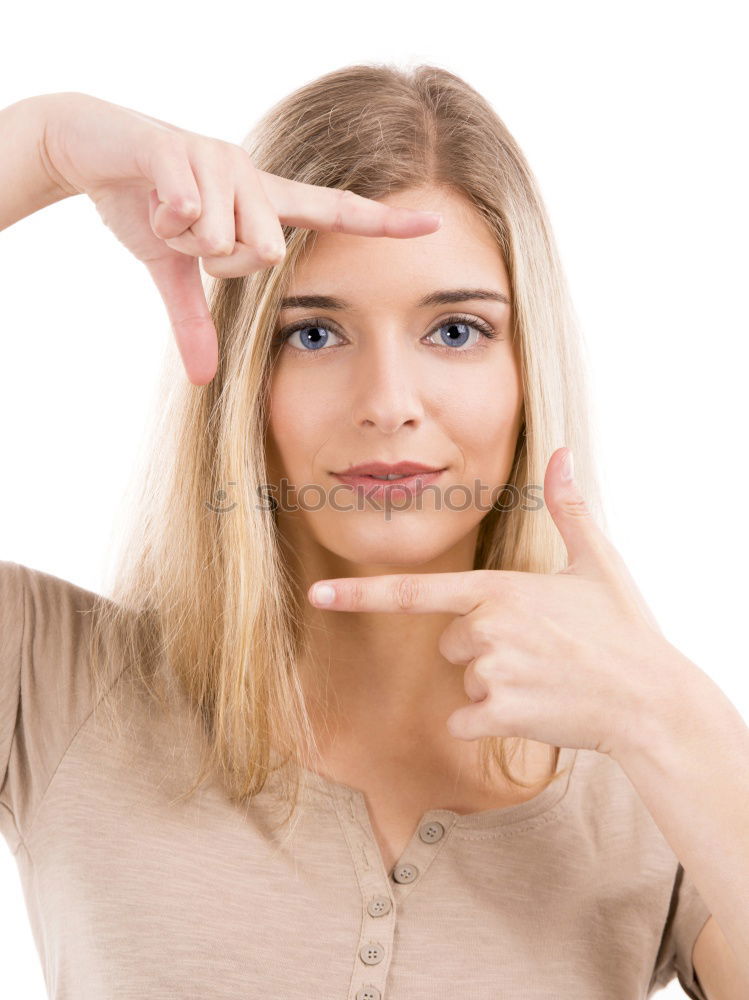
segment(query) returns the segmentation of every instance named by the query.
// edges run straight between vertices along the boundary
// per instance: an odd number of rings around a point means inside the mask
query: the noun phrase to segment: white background
[[[165,3],[104,9],[100,4],[18,6],[4,13],[0,107],[34,94],[78,89],[182,126],[238,144],[267,106],[315,76],[355,62],[434,63],[462,76],[488,98],[523,148],[542,188],[583,327],[595,405],[594,422],[611,533],[669,640],[709,673],[749,721],[746,642],[747,480],[744,440],[747,412],[747,260],[746,37],[739,29],[740,3],[465,2],[441,7],[432,3],[211,4]],[[0,556],[98,590],[106,551],[139,444],[169,328],[163,304],[146,271],[102,224],[91,202],[81,195],[44,209],[0,233],[1,429]],[[3,995],[24,1000],[46,996],[40,965],[30,932],[14,858],[0,846],[0,959]],[[675,981],[661,996],[683,996]]]

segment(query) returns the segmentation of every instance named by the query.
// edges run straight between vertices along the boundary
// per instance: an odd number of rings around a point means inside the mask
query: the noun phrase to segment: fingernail
[[[325,584],[319,584],[314,587],[312,593],[312,599],[316,604],[327,605],[332,603],[335,597],[335,591],[332,586]]]
[[[568,451],[564,459],[562,467],[562,478],[568,481],[573,479],[574,473],[573,455],[571,451]]]
[[[438,223],[440,225],[442,224],[443,218],[442,214],[438,213],[423,213],[426,214],[430,221]]]

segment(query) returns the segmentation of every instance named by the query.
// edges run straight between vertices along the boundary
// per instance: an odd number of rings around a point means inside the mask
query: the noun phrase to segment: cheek
[[[269,395],[268,440],[269,452],[277,454],[285,472],[293,478],[302,474],[307,475],[314,456],[327,439],[335,434],[336,426],[340,427],[340,421],[336,421],[332,408],[312,379],[305,379],[302,373],[280,373],[274,378]]]
[[[521,424],[522,400],[522,387],[515,371],[504,367],[471,380],[459,388],[455,385],[447,400],[450,423],[453,427],[467,458],[483,468],[487,466],[505,469],[508,454],[512,458]]]

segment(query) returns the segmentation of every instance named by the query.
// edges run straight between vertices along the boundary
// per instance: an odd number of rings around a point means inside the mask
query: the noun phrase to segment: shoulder
[[[29,610],[36,612],[37,617],[43,617],[46,611],[52,617],[55,610],[65,608],[82,610],[89,605],[107,600],[101,595],[55,575],[17,562],[0,560],[0,594],[3,599],[3,605],[7,601],[15,602],[16,606],[25,598],[30,601]],[[5,612],[5,606],[1,610]]]
[[[105,657],[98,680],[92,672],[92,626],[97,615],[112,605],[104,596],[55,575],[16,562],[0,561],[0,802],[12,816],[17,831],[29,822],[48,784],[80,726],[93,711],[99,691],[111,685],[121,666],[116,657]]]

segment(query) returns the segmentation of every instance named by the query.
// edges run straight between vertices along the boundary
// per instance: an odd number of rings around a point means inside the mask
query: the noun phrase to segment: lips
[[[417,473],[431,473],[443,471],[443,467],[426,465],[422,463],[411,461],[404,461],[392,464],[380,462],[368,462],[352,466],[341,472],[332,473],[336,475],[351,477],[396,475],[405,477]]]
[[[402,478],[390,480],[374,478],[370,473],[333,473],[334,477],[346,487],[354,491],[357,495],[370,500],[396,501],[418,496],[429,486],[437,482],[445,470],[441,469],[405,473]],[[394,466],[383,466],[387,469]],[[373,468],[371,464],[366,468]]]

